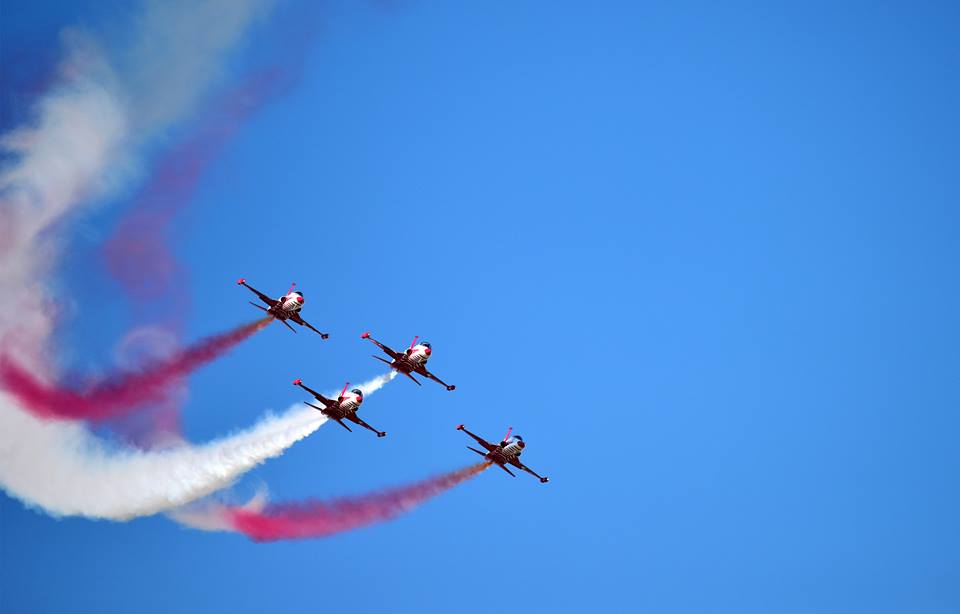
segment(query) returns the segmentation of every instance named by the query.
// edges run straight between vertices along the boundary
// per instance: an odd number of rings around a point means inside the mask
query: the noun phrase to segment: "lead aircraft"
[[[287,294],[278,299],[274,299],[266,295],[247,284],[245,279],[241,278],[237,281],[238,285],[243,285],[257,295],[260,300],[269,307],[265,308],[252,302],[250,304],[268,314],[288,327],[292,331],[296,333],[295,329],[289,324],[288,320],[310,329],[319,334],[322,339],[327,339],[329,334],[321,332],[303,319],[300,315],[304,302],[303,292],[294,290],[296,283],[292,284]]]

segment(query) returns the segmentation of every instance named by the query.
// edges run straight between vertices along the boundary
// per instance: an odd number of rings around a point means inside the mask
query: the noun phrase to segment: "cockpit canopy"
[[[423,341],[425,342],[421,342],[420,345],[427,348],[431,348],[431,344],[429,342]]]
[[[363,395],[362,391],[358,388],[355,388],[350,391],[358,396],[362,397]]]
[[[522,442],[523,440],[523,438],[519,435],[513,435],[511,438],[512,441]]]
[[[300,291],[293,291],[292,294],[294,294],[298,295],[302,297],[303,295],[304,294]]]

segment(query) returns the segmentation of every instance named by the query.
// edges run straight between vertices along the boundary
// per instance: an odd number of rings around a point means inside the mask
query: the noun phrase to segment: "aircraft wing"
[[[271,307],[278,305],[280,301],[279,301],[268,296],[257,290],[245,282],[244,278],[238,281],[238,284],[243,285],[254,293],[266,304]]]
[[[300,380],[296,380],[294,383],[312,395],[327,408],[337,405],[337,402],[332,400],[325,397],[319,393],[303,384]]]
[[[415,371],[419,374],[440,384],[444,386],[446,389],[452,391],[457,387],[454,385],[449,385],[444,382],[439,378],[430,372],[423,366],[421,364]]]
[[[528,473],[537,478],[544,483],[549,481],[549,478],[541,476],[522,463],[519,458],[515,457],[508,462],[512,465]]]
[[[378,437],[382,437],[386,435],[386,433],[382,431],[377,430],[360,418],[355,414],[351,414],[346,416],[346,420],[347,419],[377,434]]]
[[[290,319],[302,326],[304,326],[312,330],[320,335],[323,339],[327,339],[329,336],[329,334],[323,333],[304,320],[299,314],[295,313],[289,317]]]
[[[488,442],[482,438],[474,434],[463,427],[463,425],[458,426],[458,430],[461,430],[471,437],[485,449],[489,452],[490,451],[497,447],[497,446]]]
[[[364,333],[363,338],[366,338],[377,345],[377,346],[394,360],[398,359],[402,354],[397,352],[373,338],[368,333]]]

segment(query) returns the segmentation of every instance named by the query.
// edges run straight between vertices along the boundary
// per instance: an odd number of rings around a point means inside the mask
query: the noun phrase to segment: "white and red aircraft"
[[[316,409],[329,418],[335,421],[349,431],[353,431],[342,421],[346,419],[376,433],[378,437],[386,437],[386,432],[377,430],[356,415],[363,400],[363,392],[358,388],[352,389],[348,394],[347,389],[349,382],[346,383],[337,400],[329,399],[308,387],[304,385],[300,379],[295,379],[292,384],[299,386],[314,396],[323,406],[323,408],[305,401],[305,404]]]
[[[251,301],[250,304],[262,310],[284,324],[294,332],[296,332],[287,320],[293,321],[301,326],[305,326],[320,335],[322,339],[327,339],[329,335],[321,332],[304,320],[300,315],[304,302],[303,292],[294,290],[295,283],[291,285],[288,293],[278,299],[273,299],[264,294],[247,284],[245,279],[241,278],[237,283],[246,287],[258,296],[268,307],[265,308]]]
[[[517,477],[504,465],[509,464],[534,476],[544,483],[548,482],[550,478],[541,476],[520,462],[519,458],[525,447],[523,439],[518,434],[511,437],[512,427],[509,428],[506,434],[499,444],[492,444],[469,431],[462,424],[457,426],[457,430],[463,431],[479,443],[487,452],[483,452],[467,445],[467,448],[481,455],[491,463],[496,464],[510,475]]]
[[[448,391],[455,390],[456,386],[447,384],[428,371],[425,366],[432,353],[431,345],[427,342],[416,343],[420,336],[415,337],[409,348],[404,352],[398,352],[372,338],[369,332],[365,332],[360,337],[364,339],[368,339],[375,344],[391,358],[392,362],[377,356],[373,357],[387,364],[393,369],[407,376],[420,386],[422,384],[410,374],[415,373],[432,380],[446,387]]]

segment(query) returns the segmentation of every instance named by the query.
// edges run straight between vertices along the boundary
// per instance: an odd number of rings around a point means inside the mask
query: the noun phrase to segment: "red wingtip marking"
[[[302,381],[301,379],[297,379],[293,381],[293,385],[299,385],[303,382]]]
[[[370,338],[370,333],[368,332],[364,332],[361,336],[362,339],[366,339]]]
[[[241,285],[245,283],[245,278],[240,278],[237,282],[238,285]]]
[[[464,428],[464,426],[465,425],[461,424],[457,426],[457,430],[463,430]]]

